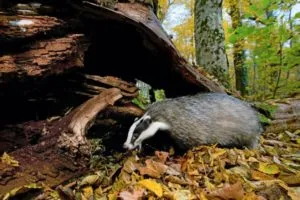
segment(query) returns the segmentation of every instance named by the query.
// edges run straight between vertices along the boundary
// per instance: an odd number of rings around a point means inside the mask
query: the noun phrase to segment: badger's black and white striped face
[[[165,123],[161,122],[153,122],[151,116],[146,113],[139,119],[134,122],[130,128],[128,134],[127,139],[123,146],[125,148],[130,150],[135,148],[138,147],[141,149],[142,143],[144,140],[149,138],[155,135],[155,133],[159,130],[167,130],[169,129],[169,125]]]

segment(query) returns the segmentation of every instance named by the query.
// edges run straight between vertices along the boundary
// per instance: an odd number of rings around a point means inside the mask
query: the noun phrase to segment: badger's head
[[[139,119],[135,120],[135,121],[131,126],[128,133],[127,139],[123,146],[125,148],[129,150],[135,149],[135,148],[139,147],[139,149],[141,149],[143,141],[155,135],[155,133],[159,130],[167,130],[169,129],[169,125],[163,122],[153,121],[151,117],[151,116],[146,113]]]

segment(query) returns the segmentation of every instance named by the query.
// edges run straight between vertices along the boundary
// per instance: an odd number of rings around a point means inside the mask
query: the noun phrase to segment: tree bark
[[[238,37],[238,27],[240,27],[242,23],[241,12],[241,7],[240,9],[241,4],[239,1],[235,0],[229,2],[230,9],[230,13],[229,11],[231,17],[232,25],[233,30],[237,36],[236,40],[233,45],[233,60],[235,72],[235,80],[236,90],[240,92],[242,96],[247,95],[248,75],[247,69],[244,65],[245,60],[244,49],[244,40],[239,38]]]
[[[228,62],[225,50],[224,37],[224,33],[222,25],[222,0],[195,0],[195,31],[196,57],[197,63],[205,68],[208,72],[216,77],[224,86],[228,86]]]

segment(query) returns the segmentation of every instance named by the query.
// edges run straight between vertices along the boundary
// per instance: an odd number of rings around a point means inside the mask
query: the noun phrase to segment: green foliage
[[[243,0],[239,2],[243,19],[236,29],[231,28],[230,22],[224,21],[225,34],[227,47],[226,48],[230,63],[231,72],[230,77],[232,77],[231,84],[234,88],[235,84],[235,78],[233,62],[233,48],[236,43],[240,41],[245,42],[241,48],[246,54],[246,59],[244,62],[244,66],[247,71],[249,83],[247,89],[249,94],[248,98],[256,100],[262,100],[272,98],[284,97],[299,91],[300,86],[299,81],[299,65],[300,61],[299,34],[295,34],[299,31],[299,24],[295,23],[295,19],[299,18],[299,13],[292,17],[290,11],[297,2],[294,0],[289,0],[281,2],[274,0],[253,0],[251,1]],[[230,11],[230,2],[233,0],[225,0],[224,9],[228,14]]]
[[[271,124],[271,120],[264,115],[260,113],[259,112],[258,118],[259,116],[259,121],[263,124],[267,125]]]
[[[225,32],[226,46],[226,52],[229,60],[230,84],[235,91],[236,85],[235,83],[236,77],[233,60],[234,60],[234,51],[239,50],[244,53],[245,57],[241,57],[243,63],[243,67],[246,71],[248,83],[247,87],[248,99],[261,100],[285,97],[300,91],[300,44],[299,23],[300,13],[296,13],[292,17],[291,12],[297,2],[296,0],[287,0],[283,1],[271,0],[223,0],[223,9],[225,14],[223,18],[223,24]],[[184,4],[186,9],[190,11],[190,16],[181,24],[171,29],[175,34],[174,43],[184,57],[189,61],[193,62],[195,59],[194,34],[194,0],[172,0],[172,4]],[[233,28],[233,22],[230,16],[230,4],[234,1],[238,6],[241,21],[236,29]],[[161,5],[164,13],[168,12],[170,1],[160,0]]]
[[[146,108],[149,104],[151,102],[149,102],[139,93],[138,97],[134,98],[132,101],[132,103],[136,104],[138,106],[143,109],[147,109]]]
[[[166,98],[164,90],[160,89],[161,90],[154,90],[155,101],[162,101],[162,100],[166,99]]]
[[[273,117],[274,113],[277,111],[278,107],[279,106],[273,105],[266,103],[262,102],[264,103],[256,103],[255,106],[257,109],[262,110],[266,113],[269,113],[267,114],[268,116],[269,117]]]
[[[136,85],[140,89],[139,91],[139,95],[131,101],[135,104],[138,106],[143,109],[146,109],[151,103],[150,92],[152,87],[146,83],[143,82],[138,80]],[[165,99],[166,98],[165,93],[163,89],[156,89],[158,90],[153,90],[154,94],[155,101],[161,101]]]

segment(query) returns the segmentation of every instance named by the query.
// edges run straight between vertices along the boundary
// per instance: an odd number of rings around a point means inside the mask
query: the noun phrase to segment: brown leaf
[[[168,166],[167,166],[162,163],[154,161],[154,160],[149,159],[145,161],[146,165],[145,167],[140,167],[139,170],[141,175],[149,175],[151,177],[156,178],[160,178],[162,174],[164,174],[168,168]]]
[[[279,176],[279,179],[283,180],[284,182],[290,186],[300,186],[300,172],[295,175],[283,176]]]
[[[155,151],[155,154],[158,158],[160,162],[165,163],[169,155],[169,153],[167,152],[159,151]]]
[[[137,168],[137,163],[131,159],[129,159],[124,163],[123,170],[124,170],[128,173],[130,173],[134,172]]]
[[[119,192],[121,193],[117,196],[120,198],[124,200],[137,200],[141,198],[142,197],[143,197],[145,190],[143,189],[136,189],[131,192],[127,191]]]
[[[175,183],[181,185],[188,185],[189,183],[185,180],[176,176],[166,176],[165,179],[166,182],[170,182]]]
[[[206,195],[209,197],[218,197],[224,200],[241,200],[244,198],[245,194],[245,192],[243,188],[241,183],[239,182],[236,183],[232,185],[226,184],[225,183],[224,187],[213,191],[209,194]]]

